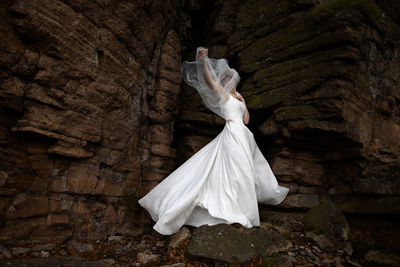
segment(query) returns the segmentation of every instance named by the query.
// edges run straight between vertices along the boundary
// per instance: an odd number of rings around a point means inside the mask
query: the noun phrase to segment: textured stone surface
[[[173,136],[172,124],[177,110],[177,100],[180,89],[180,41],[174,27],[177,1],[60,1],[43,1],[19,0],[0,3],[1,26],[0,63],[0,212],[3,219],[0,228],[0,239],[6,242],[25,241],[46,242],[50,241],[61,242],[69,238],[84,239],[99,239],[112,234],[138,235],[145,230],[148,218],[137,212],[136,200],[164,177],[174,166],[175,151],[171,147]]]
[[[354,213],[397,213],[400,180],[398,172],[400,161],[400,95],[398,89],[400,85],[400,46],[399,7],[396,1],[377,0],[355,1],[224,1],[220,0],[206,7],[198,6],[193,12],[206,18],[204,23],[189,25],[186,30],[202,37],[186,37],[185,59],[193,59],[193,52],[200,41],[209,48],[210,57],[225,57],[239,72],[241,79],[238,89],[244,97],[250,112],[250,122],[248,126],[255,134],[256,140],[280,182],[291,186],[289,195],[279,207],[293,209],[308,209],[318,204],[318,195],[328,193],[334,195],[334,200],[343,210]],[[181,163],[206,143],[201,138],[212,138],[221,128],[214,116],[204,108],[198,95],[190,88],[183,86],[177,130],[179,160]]]
[[[180,230],[171,237],[171,240],[168,246],[175,248],[191,237],[191,233],[189,229],[185,227],[182,227]]]
[[[247,228],[236,229],[230,225],[226,224],[220,224],[211,226],[205,225],[195,229],[187,247],[186,251],[190,256],[234,263],[240,263],[250,261],[253,257],[260,256],[268,256],[288,249],[292,244],[282,236],[274,231],[260,228],[246,229]]]
[[[400,257],[396,255],[392,254],[386,254],[376,250],[369,250],[365,255],[364,257],[366,261],[378,264],[389,266],[394,266],[398,265],[399,261],[400,261]]]
[[[0,262],[2,265],[7,266],[24,267],[28,266],[37,267],[47,266],[52,267],[60,266],[71,267],[75,266],[90,267],[98,267],[121,266],[106,262],[105,260],[101,261],[93,261],[80,257],[73,256],[75,257],[51,257],[44,259],[18,259],[10,261],[4,261]]]
[[[195,47],[199,45],[207,46],[212,57],[226,57],[242,78],[238,88],[246,100],[251,116],[249,127],[281,183],[290,187],[289,195],[278,208],[289,209],[308,209],[318,205],[321,194],[329,193],[334,201],[343,211],[351,213],[399,213],[400,112],[399,3],[389,0],[341,1],[267,1],[239,0],[225,1],[79,1],[61,0],[49,1],[18,0],[2,2],[0,6],[0,116],[0,238],[5,246],[32,242],[59,244],[71,239],[96,240],[112,235],[137,235],[151,230],[152,221],[147,213],[137,205],[137,199],[149,191],[184,161],[216,136],[224,125],[224,121],[207,110],[195,90],[181,84],[180,71],[181,60],[193,60]]]
[[[318,235],[322,234],[331,240],[330,245],[332,246],[342,242],[348,241],[350,236],[350,229],[348,224],[339,207],[338,207],[328,198],[323,198],[323,201],[318,205],[310,209],[306,214],[304,218],[304,226],[306,231],[311,231]]]

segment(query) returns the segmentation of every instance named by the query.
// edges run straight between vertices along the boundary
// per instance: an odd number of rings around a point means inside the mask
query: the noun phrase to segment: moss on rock
[[[299,119],[314,119],[319,117],[320,113],[314,106],[310,105],[302,105],[300,106],[288,106],[279,108],[275,110],[275,119],[278,121],[296,120]]]
[[[386,32],[390,34],[394,34],[396,26],[389,18],[386,14],[384,10],[374,1],[370,0],[335,0],[331,1],[326,1],[316,6],[311,13],[311,16],[315,17],[325,12],[337,12],[342,11],[348,9],[355,9],[362,13],[367,19],[370,23],[374,25],[378,28],[384,27]]]
[[[322,234],[334,241],[348,241],[350,233],[350,229],[346,219],[343,215],[341,211],[332,201],[328,199],[324,199],[320,204],[314,207],[308,211],[304,218],[305,229],[313,231],[316,234]]]

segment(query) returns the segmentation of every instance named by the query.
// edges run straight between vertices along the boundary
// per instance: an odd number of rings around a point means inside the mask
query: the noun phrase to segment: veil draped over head
[[[228,62],[225,58],[219,59],[213,59],[208,57],[208,53],[202,58],[204,59],[199,58],[199,49],[206,49],[203,47],[198,47],[196,53],[196,60],[190,62],[186,61],[182,63],[181,72],[183,78],[186,83],[198,91],[206,107],[224,119],[224,115],[222,111],[222,106],[228,99],[230,92],[236,87],[240,80],[240,77],[238,73],[235,69],[229,67]],[[210,75],[211,79],[223,87],[224,90],[216,91],[208,84],[205,78],[205,67],[206,67]]]

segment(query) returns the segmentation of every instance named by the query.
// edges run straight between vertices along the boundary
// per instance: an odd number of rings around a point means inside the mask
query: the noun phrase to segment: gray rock
[[[318,235],[322,234],[332,241],[332,245],[336,245],[339,243],[344,242],[349,240],[350,229],[346,219],[343,215],[340,209],[327,197],[321,199],[321,203],[307,212],[304,218],[304,226],[306,231],[311,231]]]
[[[263,266],[280,267],[291,267],[298,261],[293,256],[285,255],[281,255],[277,256],[263,257]]]
[[[202,258],[233,263],[242,263],[250,261],[253,257],[260,256],[268,256],[281,251],[285,251],[292,246],[291,242],[274,231],[260,228],[241,228],[237,229],[227,224],[218,224],[213,226],[205,225],[195,229],[187,247],[186,251],[189,256],[196,258]]]
[[[318,244],[319,248],[323,249],[324,250],[330,250],[333,246],[332,240],[328,238],[323,234],[318,234],[318,235],[313,232],[309,231],[306,232],[306,237],[310,237],[311,238]]]

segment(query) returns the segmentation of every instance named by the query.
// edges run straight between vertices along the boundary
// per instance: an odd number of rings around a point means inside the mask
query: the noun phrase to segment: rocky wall
[[[143,232],[143,222],[148,220],[144,213],[138,212],[137,199],[151,188],[173,168],[175,152],[171,147],[174,115],[177,111],[177,101],[180,85],[180,41],[174,27],[177,1],[78,1],[60,0],[38,1],[23,0],[19,1],[1,1],[0,46],[0,212],[1,216],[0,240],[6,244],[43,243],[61,243],[68,239],[80,239],[97,240],[110,235],[137,235]]]
[[[399,4],[390,0],[351,0],[238,1],[122,1],[16,0],[0,4],[0,109],[0,241],[9,246],[21,246],[25,244],[62,243],[69,239],[97,240],[112,235],[139,235],[150,229],[153,223],[146,212],[136,202],[177,167],[217,135],[225,122],[207,110],[195,90],[181,84],[180,67],[182,60],[193,60],[196,46],[207,46],[212,57],[226,57],[242,78],[238,89],[246,100],[251,116],[249,127],[281,184],[291,188],[286,200],[275,208],[287,210],[306,210],[318,204],[322,195],[329,194],[344,212],[399,214],[400,160],[399,82],[400,78]]]
[[[250,1],[218,1],[206,7],[189,8],[188,16],[194,18],[203,14],[205,21],[201,24],[186,24],[186,31],[201,32],[197,38],[193,37],[187,45],[185,57],[193,58],[194,47],[198,44],[209,47],[210,57],[225,57],[239,72],[241,79],[238,89],[245,98],[251,117],[249,127],[255,134],[257,142],[270,164],[280,183],[290,188],[289,196],[276,208],[305,209],[318,205],[321,195],[328,193],[344,212],[370,214],[381,213],[398,214],[400,199],[400,48],[399,5],[394,1],[338,1]],[[198,96],[189,88],[183,86],[180,111],[177,124],[178,162],[182,162],[214,137],[222,128],[224,122],[205,110]]]

